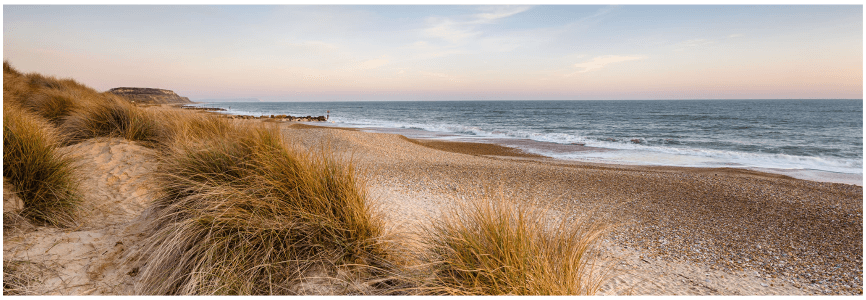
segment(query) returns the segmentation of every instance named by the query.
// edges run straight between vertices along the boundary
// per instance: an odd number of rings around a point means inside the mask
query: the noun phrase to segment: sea
[[[862,185],[863,163],[863,99],[847,100],[827,99],[785,100],[633,100],[563,101],[416,101],[346,102],[223,102],[199,103],[195,106],[224,108],[226,114],[265,116],[273,115],[312,116],[328,115],[329,121],[317,125],[358,128],[364,131],[394,133],[414,138],[491,143],[512,147],[557,159],[601,163],[714,168],[721,167],[750,169],[787,175],[797,178]]]

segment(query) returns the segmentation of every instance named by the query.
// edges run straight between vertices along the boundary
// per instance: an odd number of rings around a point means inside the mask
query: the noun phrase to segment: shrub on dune
[[[73,142],[101,136],[121,137],[131,141],[158,142],[164,128],[153,113],[138,108],[124,100],[112,95],[103,95],[103,99],[93,101],[72,112],[65,120],[60,129],[67,133]]]
[[[10,103],[4,103],[3,120],[4,149],[3,154],[4,163],[3,175],[14,187],[24,204],[22,215],[38,221],[42,221],[57,225],[70,225],[72,210],[78,201],[77,182],[74,178],[71,158],[58,152],[59,138],[49,125],[22,109]]]
[[[594,255],[594,247],[608,227],[598,222],[562,221],[557,224],[551,224],[545,220],[543,211],[526,207],[520,207],[504,199],[495,199],[487,197],[456,207],[433,225],[429,230],[428,260],[435,268],[434,278],[427,291],[437,294],[468,295],[594,295],[607,278],[610,269]]]
[[[49,121],[57,125],[61,124],[64,118],[80,107],[80,96],[68,91],[52,90],[42,91],[33,96],[27,105],[27,107]]]
[[[381,278],[391,267],[392,254],[389,244],[383,241],[382,221],[372,215],[362,186],[357,183],[350,166],[329,160],[326,155],[295,151],[286,147],[277,130],[258,127],[234,127],[224,120],[198,120],[200,128],[175,133],[173,145],[166,155],[160,177],[164,195],[155,203],[153,229],[144,249],[146,267],[141,273],[141,294],[287,294],[304,293],[301,283],[318,269],[325,271],[317,276],[338,277],[336,271],[353,273],[356,278]],[[214,135],[204,134],[201,128],[231,128]],[[360,292],[344,286],[332,293],[355,293]]]
[[[162,111],[160,117],[165,126],[165,130],[161,140],[166,147],[186,141],[196,141],[211,140],[221,138],[231,139],[236,133],[236,126],[227,120],[196,112],[186,111],[174,111]]]

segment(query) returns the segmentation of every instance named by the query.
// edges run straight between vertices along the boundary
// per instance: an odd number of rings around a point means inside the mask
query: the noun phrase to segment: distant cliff
[[[107,92],[122,96],[135,103],[152,104],[164,104],[187,103],[193,103],[186,97],[181,97],[172,91],[168,90],[152,88],[117,87],[110,90]]]

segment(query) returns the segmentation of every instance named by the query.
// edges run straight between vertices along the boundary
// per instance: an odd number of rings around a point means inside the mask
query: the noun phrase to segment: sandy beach
[[[351,161],[366,180],[369,197],[393,229],[416,234],[424,224],[438,217],[444,208],[471,197],[477,197],[489,187],[512,197],[546,208],[563,218],[591,217],[619,225],[603,242],[605,256],[616,262],[618,276],[603,286],[599,295],[771,295],[862,294],[862,186],[801,180],[779,175],[736,169],[713,169],[604,165],[557,160],[523,153],[516,149],[487,144],[414,140],[396,134],[368,133],[350,129],[326,128],[292,122],[275,122],[289,142],[301,148],[328,147],[339,157]],[[130,256],[144,236],[139,230],[147,216],[147,205],[155,196],[148,178],[159,164],[154,151],[134,142],[113,138],[98,138],[63,148],[78,158],[85,193],[80,225],[76,228],[20,227],[4,231],[4,260],[17,261],[16,267],[32,270],[42,281],[30,288],[39,294],[85,295],[133,294],[139,267]],[[14,195],[4,195],[4,201],[14,201]]]
[[[523,4],[449,5],[5,5],[3,83],[3,296],[541,296],[808,296],[863,295],[863,5],[607,5],[603,3]]]
[[[628,272],[607,285],[603,293],[649,295],[685,294],[700,295],[834,294],[862,294],[862,186],[806,181],[773,174],[737,169],[714,169],[604,165],[562,161],[520,154],[517,150],[493,145],[452,142],[411,141],[401,136],[294,125],[284,128],[285,134],[308,147],[326,143],[342,154],[353,157],[360,169],[367,171],[372,189],[394,222],[423,222],[425,218],[436,215],[449,202],[475,195],[486,186],[500,187],[516,197],[549,206],[568,217],[578,217],[587,210],[622,225],[609,239],[610,252],[622,260],[621,267]]]

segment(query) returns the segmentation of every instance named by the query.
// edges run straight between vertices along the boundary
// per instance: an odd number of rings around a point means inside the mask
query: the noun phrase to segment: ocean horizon
[[[395,133],[414,138],[491,143],[517,148],[527,152],[564,160],[604,163],[665,166],[744,168],[783,174],[797,178],[862,184],[862,115],[863,99],[756,99],[752,100],[578,100],[430,101],[289,102],[200,102],[194,106],[223,108],[225,114],[262,116],[277,115],[308,116],[328,115],[330,121],[319,125],[356,128],[367,131]]]

